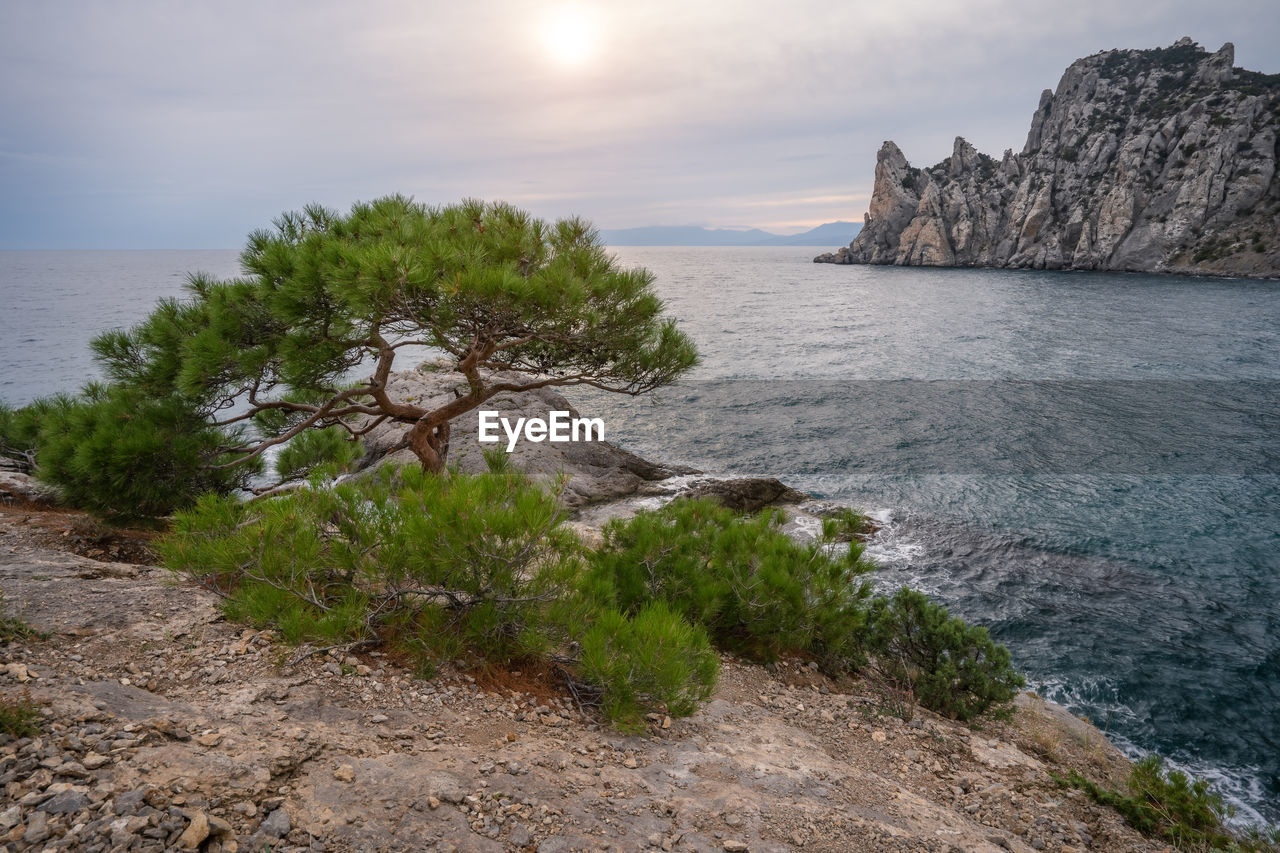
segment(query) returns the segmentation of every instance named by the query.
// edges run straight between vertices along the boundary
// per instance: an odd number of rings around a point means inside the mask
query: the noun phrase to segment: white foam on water
[[[1220,767],[1204,761],[1182,757],[1162,756],[1164,773],[1177,769],[1192,778],[1206,780],[1235,813],[1226,822],[1238,830],[1251,826],[1267,828],[1267,819],[1249,803],[1266,802],[1268,794],[1263,783],[1261,768],[1256,766]],[[1093,678],[1077,685],[1059,679],[1049,678],[1034,684],[1035,690],[1049,700],[1066,708],[1073,714],[1080,714],[1085,708],[1106,707],[1106,719],[1089,719],[1128,759],[1136,761],[1151,755],[1152,751],[1139,746],[1125,736],[1109,730],[1111,721],[1117,716],[1139,721],[1139,714],[1126,704],[1117,700],[1118,691],[1108,678]]]

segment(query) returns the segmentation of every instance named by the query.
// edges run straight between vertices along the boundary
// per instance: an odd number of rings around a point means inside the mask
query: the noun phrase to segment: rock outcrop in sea
[[[815,258],[817,263],[1109,270],[1271,277],[1280,275],[1280,182],[1277,178],[1277,140],[1280,135],[1280,74],[1269,75],[1234,67],[1234,47],[1228,43],[1212,54],[1185,37],[1166,49],[1105,51],[1077,61],[1066,70],[1056,89],[1043,92],[1021,154],[1008,149],[998,161],[957,136],[951,157],[930,168],[913,168],[896,144],[887,140],[878,154],[872,200],[864,228],[850,246]]]

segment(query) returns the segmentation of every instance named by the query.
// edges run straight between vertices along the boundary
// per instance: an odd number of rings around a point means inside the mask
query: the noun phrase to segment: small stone
[[[18,825],[21,821],[21,807],[15,804],[10,807],[6,810],[0,813],[0,830],[9,830]]]
[[[664,716],[661,726],[663,730],[671,728],[672,723],[672,718],[669,716]]]
[[[744,842],[737,840],[725,839],[721,847],[728,853],[745,853],[749,850],[749,846]]]
[[[261,832],[276,838],[282,838],[288,835],[292,828],[290,816],[282,809],[275,809],[264,819],[259,828]]]
[[[743,825],[743,818],[735,813],[730,813],[724,816],[724,822],[731,827],[739,827]]]
[[[440,801],[437,797],[433,796],[428,796],[427,801],[429,808],[433,810],[437,809],[440,805]]]
[[[877,730],[872,732],[871,737],[872,740],[877,743],[883,743],[887,741],[887,736],[884,731]]]
[[[222,741],[224,736],[219,732],[209,732],[196,738],[196,742],[202,746],[210,748],[218,746]]]
[[[88,771],[96,770],[104,766],[110,762],[110,758],[103,755],[91,752],[85,755],[81,763]]]
[[[637,760],[633,757],[627,757],[622,763],[625,768],[630,769],[636,769],[638,765]]]
[[[509,837],[510,844],[518,848],[526,847],[532,840],[532,835],[529,829],[522,824],[517,824],[511,831]]]
[[[196,811],[184,812],[191,822],[178,839],[178,846],[184,849],[196,849],[210,836],[210,826],[208,818],[203,811]]]
[[[389,718],[386,714],[375,714],[370,718],[370,722],[374,724],[386,723]]]
[[[82,792],[71,790],[66,790],[55,795],[39,806],[39,810],[50,814],[71,815],[88,808],[91,804],[89,798]]]
[[[20,682],[27,682],[30,678],[30,674],[27,666],[21,663],[13,662],[6,665],[6,671],[9,676]]]
[[[354,779],[354,767],[349,764],[343,764],[333,771],[333,778],[342,782],[352,782]]]
[[[134,814],[144,805],[147,788],[140,788],[115,797],[113,804],[113,810],[116,815],[125,816]]]
[[[25,843],[34,845],[43,841],[49,837],[50,833],[48,826],[48,816],[45,812],[37,811],[31,815],[28,819],[25,831],[21,837]]]

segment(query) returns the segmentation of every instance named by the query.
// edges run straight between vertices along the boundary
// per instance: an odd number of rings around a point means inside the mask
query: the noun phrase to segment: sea
[[[812,247],[618,247],[620,263],[650,269],[669,311],[700,348],[701,364],[679,384],[639,398],[576,390],[568,395],[582,414],[605,419],[608,438],[650,458],[732,476],[772,476],[823,499],[850,504],[877,518],[883,529],[871,547],[880,588],[917,587],[1007,645],[1032,689],[1089,719],[1133,757],[1155,750],[1174,766],[1211,780],[1244,822],[1280,823],[1280,282],[1104,273],[925,269],[812,264]],[[179,296],[188,272],[230,277],[239,273],[236,251],[0,252],[0,400],[15,406],[54,392],[71,392],[97,375],[87,343],[94,334],[138,321],[160,298]]]

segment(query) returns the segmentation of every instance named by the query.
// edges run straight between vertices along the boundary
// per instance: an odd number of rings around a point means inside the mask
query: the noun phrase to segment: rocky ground
[[[110,536],[77,514],[12,504],[0,508],[0,582],[6,613],[45,633],[0,643],[0,701],[29,698],[40,707],[39,737],[0,736],[0,848],[7,850],[156,851],[178,849],[213,851],[517,850],[840,851],[1151,851],[1165,849],[1129,831],[1114,813],[1056,785],[1048,775],[1072,766],[1095,778],[1116,780],[1127,773],[1125,761],[1095,729],[1031,697],[1024,697],[1014,722],[965,727],[911,707],[864,682],[832,683],[799,660],[764,668],[726,659],[715,699],[688,720],[654,717],[644,735],[621,736],[578,707],[551,671],[441,672],[424,681],[380,654],[319,653],[283,646],[272,634],[222,620],[214,596],[145,563],[146,535]]]

